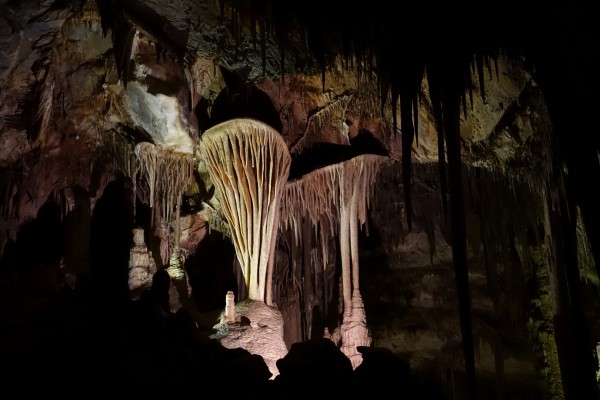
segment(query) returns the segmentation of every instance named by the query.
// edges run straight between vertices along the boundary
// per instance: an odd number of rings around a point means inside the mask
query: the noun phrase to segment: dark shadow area
[[[102,195],[98,200],[95,206],[91,221],[90,250],[93,283],[99,298],[115,305],[121,305],[129,300],[128,276],[129,252],[132,244],[133,214],[131,201],[132,197],[132,183],[127,177],[121,177],[107,185]]]
[[[238,286],[233,268],[234,268],[235,250],[230,240],[217,231],[213,230],[207,234],[197,247],[195,252],[186,259],[185,267],[192,290],[192,296],[198,307],[198,311],[205,313],[225,308],[225,298],[227,291],[233,290],[238,300]]]
[[[37,265],[46,265],[57,266],[63,253],[63,242],[64,238],[63,234],[62,215],[61,208],[52,197],[49,197],[39,210],[35,219],[22,225],[17,234],[16,243],[17,261],[19,265],[19,269],[30,267]]]
[[[275,108],[269,96],[254,85],[247,85],[239,75],[233,73],[221,65],[220,70],[226,85],[216,97],[210,108],[210,114],[207,108],[211,105],[206,101],[200,101],[196,106],[195,113],[197,117],[198,121],[206,121],[206,117],[210,115],[208,124],[204,123],[199,126],[202,132],[220,123],[236,118],[252,118],[263,122],[275,129],[276,131],[281,133],[282,129],[282,123],[278,112]]]
[[[317,397],[328,398],[352,398],[352,386],[352,380],[353,370],[350,361],[331,340],[323,338],[316,338],[309,341],[294,343],[285,357],[277,361],[277,367],[280,373],[273,381],[274,393],[283,396],[291,396],[291,398],[313,398],[317,392]]]
[[[64,246],[64,272],[79,275],[91,275],[90,257],[91,206],[89,193],[83,188],[79,186],[74,186],[69,189],[74,200],[74,204],[72,208],[64,218],[65,241]]]
[[[354,157],[357,154],[351,146],[321,142],[314,143],[301,153],[293,153],[290,167],[289,180],[297,179],[308,173],[321,168],[348,160]]]
[[[314,305],[312,308],[312,314],[311,323],[310,334],[309,338],[317,338],[323,336],[325,327],[329,328],[327,322],[326,316],[324,314],[320,305]]]
[[[355,137],[350,138],[350,144],[356,154],[356,155],[363,154],[373,154],[385,156],[389,156],[389,152],[381,142],[369,131],[365,129],[360,129]]]
[[[146,203],[140,200],[139,196],[136,196],[135,224],[137,226],[143,228],[145,232],[149,231],[151,227],[152,217],[152,210],[150,206]]]
[[[197,184],[197,189],[192,193],[185,193],[182,198],[181,211],[181,216],[194,214],[202,210],[203,208],[202,202],[209,201],[214,195],[215,187],[211,186],[207,191],[206,184],[201,177],[197,169],[193,171],[194,180]]]
[[[358,346],[357,349],[362,355],[363,359],[362,363],[354,370],[354,383],[360,391],[383,395],[400,390],[403,394],[402,398],[420,398],[431,399],[431,397],[414,397],[414,386],[411,375],[410,363],[393,354],[391,350],[381,347],[372,347]]]
[[[317,142],[313,143],[300,153],[293,153],[290,169],[289,180],[297,179],[308,173],[327,166],[343,162],[363,154],[373,154],[385,156],[390,155],[386,148],[367,130],[361,129],[357,135],[350,140],[350,146],[346,145],[323,142]]]

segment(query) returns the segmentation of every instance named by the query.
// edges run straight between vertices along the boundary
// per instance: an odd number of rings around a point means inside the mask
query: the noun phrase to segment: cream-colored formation
[[[201,157],[216,188],[216,194],[222,207],[222,211],[230,227],[232,241],[244,275],[249,299],[262,301],[272,305],[271,290],[272,263],[274,252],[278,225],[281,196],[289,174],[291,159],[286,143],[277,131],[265,123],[249,118],[228,120],[205,131],[200,140],[199,148]]]
[[[136,228],[132,230],[133,236],[133,245],[130,251],[128,278],[129,291],[134,291],[141,288],[150,288],[153,276],[156,271],[156,266],[146,246],[144,239],[144,230],[141,228]]]
[[[301,223],[303,216],[308,215],[320,238],[323,261],[322,265],[327,265],[328,247],[328,235],[339,234],[342,269],[342,287],[344,302],[343,323],[341,328],[342,342],[342,350],[350,359],[355,369],[362,361],[362,356],[357,350],[357,346],[370,346],[371,338],[367,328],[364,308],[359,285],[358,228],[366,223],[367,212],[379,166],[389,158],[381,156],[365,154],[312,172],[298,180],[287,184],[282,200],[282,209],[281,222],[282,228],[291,229],[297,242],[301,239]]]
[[[183,263],[184,261],[180,249],[180,211],[183,193],[189,186],[192,181],[195,162],[192,153],[176,152],[166,148],[159,148],[149,142],[141,142],[136,145],[134,153],[138,162],[138,169],[146,180],[149,188],[149,205],[152,210],[152,223],[159,222],[159,232],[166,232],[166,237],[163,237],[166,247],[164,254],[161,248],[161,256],[163,263],[168,264],[167,271],[176,288],[176,294],[171,295],[171,303],[176,304],[175,308],[182,307],[190,308],[194,306],[190,299],[190,290]],[[176,218],[171,218],[174,211]]]
[[[222,318],[221,323],[231,323],[235,321],[235,296],[233,291],[228,291],[226,295],[226,299],[224,315]]]
[[[181,197],[184,192],[192,181],[193,173],[195,164],[191,153],[176,152],[166,149],[159,148],[149,142],[142,142],[137,144],[134,151],[139,164],[139,169],[148,184],[150,193],[149,206],[154,207],[157,203],[161,205],[160,209],[162,220],[168,223],[171,221],[171,214],[175,209],[180,207]]]

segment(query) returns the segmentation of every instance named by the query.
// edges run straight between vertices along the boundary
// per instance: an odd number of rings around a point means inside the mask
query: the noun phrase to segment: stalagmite
[[[171,278],[177,285],[181,283],[185,280],[185,270],[183,266],[184,261],[181,253],[180,244],[180,208],[178,205],[176,208],[176,214],[174,224],[173,240],[171,253],[167,270],[168,273]],[[181,204],[181,199],[179,199],[178,204]]]
[[[228,291],[226,295],[226,299],[224,315],[222,318],[221,323],[230,323],[235,321],[235,295],[233,291]]]
[[[129,267],[128,274],[128,283],[130,292],[136,291],[137,289],[144,288],[150,288],[152,281],[152,277],[156,271],[156,266],[146,246],[144,239],[144,230],[141,228],[135,228],[133,231],[133,245],[130,251]],[[134,299],[137,297],[133,294]]]
[[[276,239],[281,195],[289,174],[291,159],[286,143],[277,131],[262,122],[251,119],[233,119],[210,128],[202,136],[200,142],[200,154],[207,165],[209,174],[216,187],[216,193],[222,206],[223,213],[230,226],[232,241],[245,278],[249,299],[270,302],[270,289],[266,284],[270,279],[267,275],[269,261],[273,256],[275,248],[271,243]]]

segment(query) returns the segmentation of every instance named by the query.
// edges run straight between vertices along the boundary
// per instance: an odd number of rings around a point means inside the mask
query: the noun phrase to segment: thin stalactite
[[[414,138],[414,130],[412,118],[412,105],[406,97],[402,98],[401,95],[401,123],[402,145],[402,177],[408,230],[412,230],[412,174],[412,145]]]
[[[427,74],[429,93],[433,109],[433,115],[436,128],[438,151],[438,173],[440,184],[440,191],[444,213],[444,217],[447,217],[447,183],[446,160],[444,129],[444,125],[442,109],[442,98],[440,78],[441,79],[439,68],[434,64],[429,64],[428,67]]]
[[[137,162],[135,172],[140,171],[142,178],[147,181],[150,193],[149,204],[152,211],[152,221],[156,221],[164,226],[172,225],[177,232],[179,219],[171,220],[173,211],[179,212],[182,196],[193,180],[194,161],[191,153],[176,152],[165,148],[161,149],[149,142],[140,142],[135,147],[134,152]],[[178,237],[174,237],[172,241],[174,250],[178,251]]]
[[[465,213],[464,208],[462,170],[460,139],[460,102],[461,94],[460,85],[456,83],[456,76],[448,76],[444,81],[443,103],[444,131],[447,148],[450,195],[450,209],[452,225],[452,251],[458,300],[460,325],[461,329],[468,394],[471,400],[476,399],[476,386],[471,307],[471,300],[468,276],[466,240]]]

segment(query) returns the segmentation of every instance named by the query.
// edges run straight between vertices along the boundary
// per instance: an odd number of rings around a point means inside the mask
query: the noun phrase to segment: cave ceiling
[[[544,163],[539,156],[540,132],[548,129],[547,112],[527,59],[523,55],[531,25],[522,23],[530,11],[523,9],[515,15],[505,7],[492,13],[463,6],[435,8],[426,3],[397,11],[385,2],[377,2],[359,12],[339,1],[274,4],[267,1],[105,1],[3,1],[0,19],[0,79],[2,83],[0,115],[0,164],[10,170],[41,157],[60,161],[47,163],[46,173],[67,168],[94,168],[90,156],[97,148],[118,137],[133,143],[148,141],[175,152],[196,153],[195,143],[205,130],[225,120],[237,117],[252,117],[266,122],[282,134],[293,155],[311,157],[312,143],[335,145],[324,160],[315,155],[311,165],[292,169],[292,176],[346,158],[351,139],[361,151],[390,155],[391,159],[427,163],[440,161],[439,118],[441,96],[453,95],[459,100],[459,133],[463,163],[504,171],[508,167],[531,169]],[[31,196],[44,199],[53,188],[38,193]],[[73,152],[80,154],[80,159],[73,165]],[[75,180],[87,180],[84,176],[74,172]],[[54,188],[73,183],[55,182]],[[87,187],[91,182],[77,182]]]

